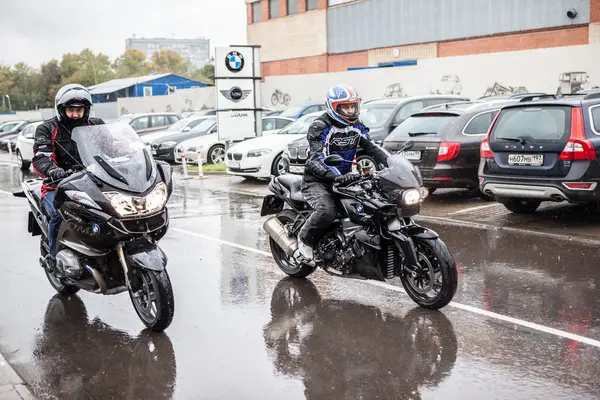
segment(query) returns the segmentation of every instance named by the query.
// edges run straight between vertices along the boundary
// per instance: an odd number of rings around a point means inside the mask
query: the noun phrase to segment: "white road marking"
[[[12,195],[12,193],[7,191],[1,190],[0,188],[0,194],[7,195]]]
[[[522,326],[530,329],[587,344],[595,347],[600,348],[600,341],[574,334],[527,321],[492,312],[452,301],[449,306],[459,309],[488,317]],[[244,250],[257,254],[271,257],[271,253],[235,243],[194,232],[178,228],[171,228],[171,230],[184,234]],[[406,293],[404,289],[384,282],[369,280],[357,280],[354,282],[360,282],[399,292]]]
[[[450,216],[455,215],[467,213],[483,209],[500,206],[500,204],[498,203],[495,203],[491,204],[483,205],[472,207],[449,213]]]

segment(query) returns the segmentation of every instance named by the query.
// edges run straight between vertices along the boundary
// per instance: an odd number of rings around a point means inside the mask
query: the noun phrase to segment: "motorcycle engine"
[[[355,240],[354,237],[347,237],[340,229],[326,234],[321,240],[318,248],[322,259],[325,264],[345,274],[351,273],[356,262],[365,255],[366,252],[362,244]]]

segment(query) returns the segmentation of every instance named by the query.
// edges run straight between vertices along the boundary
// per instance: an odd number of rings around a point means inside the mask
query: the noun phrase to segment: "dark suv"
[[[384,141],[383,147],[391,153],[396,153],[406,141],[413,140],[414,146],[408,151],[403,152],[404,157],[420,168],[424,185],[432,193],[439,188],[452,188],[469,189],[481,198],[488,201],[493,200],[493,196],[489,196],[479,191],[478,172],[480,160],[480,143],[487,133],[492,122],[502,106],[519,101],[506,98],[501,102],[460,102],[428,107],[413,115],[391,133]]]
[[[600,147],[600,91],[589,94],[574,94],[562,96],[552,96],[524,97],[519,103],[503,107],[493,123],[488,134],[481,144],[480,150],[479,183],[481,192],[494,195],[509,210],[516,213],[530,213],[535,211],[543,201],[583,203],[600,202],[600,189],[597,184],[600,179],[600,164],[596,154]]]
[[[360,119],[370,130],[370,138],[379,144],[398,126],[413,114],[429,106],[452,102],[469,101],[467,97],[456,95],[425,95],[396,98],[383,98],[366,101],[361,105]],[[286,171],[290,173],[302,174],[308,154],[308,142],[307,138],[301,138],[287,145],[283,154],[283,163]],[[371,167],[373,171],[377,169],[374,160],[362,153],[359,147],[356,157],[358,164],[362,167]]]

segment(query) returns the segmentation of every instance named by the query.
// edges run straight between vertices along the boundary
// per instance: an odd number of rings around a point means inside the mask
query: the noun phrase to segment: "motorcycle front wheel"
[[[450,252],[443,241],[439,238],[431,239],[412,238],[416,251],[418,261],[421,267],[419,271],[414,274],[406,268],[402,268],[400,272],[400,278],[404,288],[409,296],[420,306],[429,309],[439,309],[445,307],[452,299],[457,289],[458,281],[458,276],[456,264]]]
[[[169,277],[166,270],[158,271],[143,269],[135,269],[133,273],[139,281],[139,290],[132,290],[129,292],[132,303],[139,317],[148,329],[159,332],[164,330],[171,324],[174,314],[174,295]]]

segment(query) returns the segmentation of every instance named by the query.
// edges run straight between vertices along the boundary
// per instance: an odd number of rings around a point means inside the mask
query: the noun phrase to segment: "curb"
[[[14,399],[19,398],[23,400],[37,400],[27,385],[16,372],[4,357],[0,353],[0,399]]]

